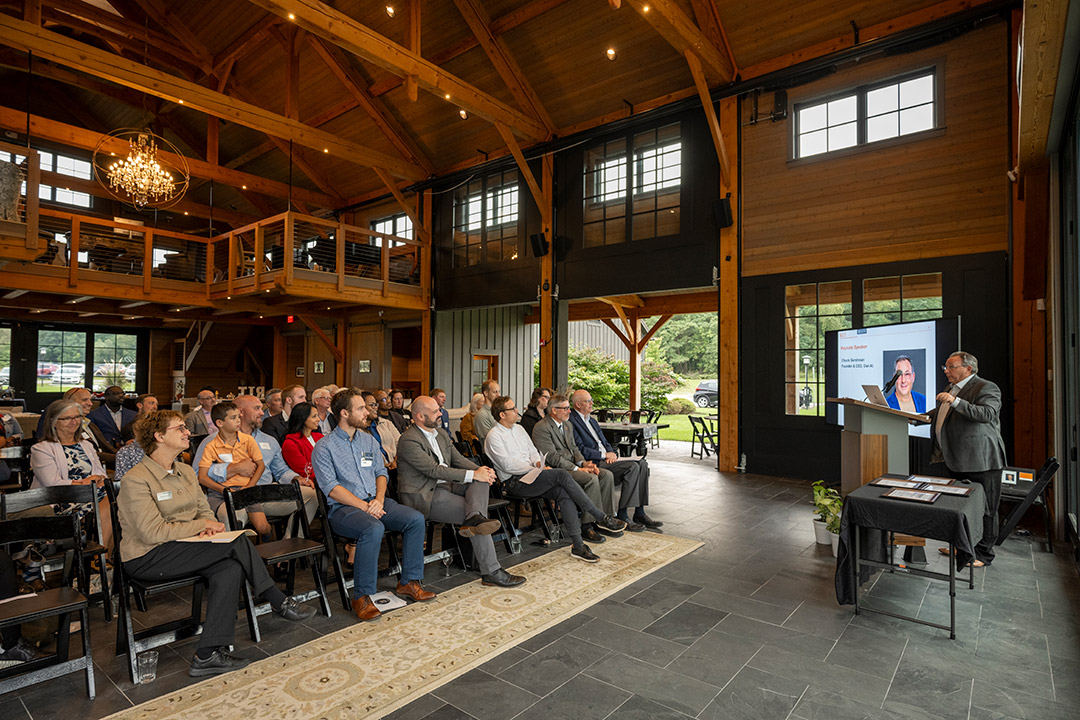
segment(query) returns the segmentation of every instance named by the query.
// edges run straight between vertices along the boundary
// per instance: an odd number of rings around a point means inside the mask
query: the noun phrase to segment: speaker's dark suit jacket
[[[951,471],[960,473],[984,471],[1003,468],[1006,464],[1005,450],[1000,430],[1001,391],[995,383],[973,375],[961,390],[954,393],[959,401],[950,408],[944,419],[940,431],[933,432],[934,440],[931,462],[944,462]],[[939,402],[937,407],[931,412],[932,426],[936,428],[937,415],[943,410]]]

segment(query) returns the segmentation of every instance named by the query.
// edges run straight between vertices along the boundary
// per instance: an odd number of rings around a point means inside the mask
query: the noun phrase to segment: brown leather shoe
[[[398,584],[395,590],[396,594],[406,596],[416,601],[428,601],[436,598],[436,593],[425,590],[416,579],[404,584]]]
[[[357,617],[363,621],[369,621],[377,618],[382,614],[368,595],[352,599],[352,608]]]

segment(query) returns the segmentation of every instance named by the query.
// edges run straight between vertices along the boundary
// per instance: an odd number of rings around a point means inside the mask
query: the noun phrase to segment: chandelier
[[[124,129],[114,131],[102,137],[95,150],[93,159],[97,180],[112,196],[137,208],[167,208],[177,203],[186,192],[189,181],[189,174],[186,160],[180,151],[165,139],[147,130]],[[120,157],[117,152],[107,149],[118,146],[117,140],[128,142],[127,157]],[[159,146],[172,157],[159,155]]]

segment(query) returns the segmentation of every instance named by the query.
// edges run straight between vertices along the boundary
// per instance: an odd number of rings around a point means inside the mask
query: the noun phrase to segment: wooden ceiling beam
[[[182,20],[170,10],[168,6],[160,0],[133,0],[143,11],[170,35],[174,36],[194,54],[202,71],[208,75],[212,75],[214,71],[214,58],[205,48],[202,42],[196,34],[190,30]]]
[[[417,56],[421,56],[421,0],[409,0],[408,37],[409,42],[408,49]],[[415,76],[409,75],[405,79],[407,97],[412,102],[417,102],[419,95],[419,87]]]
[[[119,101],[136,108],[142,108],[144,95],[109,83],[99,81],[87,75],[58,66],[35,57],[32,67],[32,75],[48,78],[74,87],[78,87]],[[0,66],[25,72],[27,68],[27,59],[25,55],[14,50],[0,48]]]
[[[337,364],[344,363],[344,352],[326,333],[314,318],[305,314],[297,315],[311,331],[312,330],[330,352]]]
[[[1069,3],[1025,0],[1023,10],[1023,22],[1021,34],[1021,61],[1019,86],[1018,159],[1021,171],[1032,170],[1047,162],[1046,150],[1055,95],[1055,90],[1065,92],[1065,88],[1058,88],[1057,83],[1065,32]]]
[[[487,13],[477,0],[453,0],[486,55],[509,89],[520,108],[534,117],[543,125],[549,134],[553,133],[555,128],[551,117],[516,61],[505,40],[494,35],[490,28],[491,21]]]
[[[249,190],[273,197],[288,198],[290,190],[286,184],[192,158],[186,158],[190,171],[193,176],[221,182],[239,189],[246,185]],[[32,136],[73,147],[93,151],[101,137],[99,133],[31,114],[30,129]],[[24,111],[0,107],[0,127],[20,132],[26,132],[26,115]],[[293,196],[318,207],[334,208],[335,198],[294,186],[291,191]],[[127,152],[127,143],[115,140],[105,145],[106,149],[117,152]],[[176,155],[159,151],[159,155],[171,162],[178,162]]]
[[[724,50],[732,66],[732,78],[739,76],[739,69],[721,20],[715,0],[691,0],[692,9],[699,27],[713,46]]]
[[[513,156],[518,167],[519,172],[526,183],[541,215],[541,224],[545,233],[549,232],[552,225],[551,221],[553,209],[545,197],[515,138],[509,128],[500,123],[496,123],[496,128]]]
[[[402,77],[414,74],[419,85],[428,91],[441,97],[449,95],[449,102],[491,122],[501,122],[525,137],[534,140],[542,140],[548,137],[547,130],[535,120],[501,102],[429,61],[411,52],[340,12],[316,0],[248,0],[254,4],[278,15],[290,19],[301,27],[350,52],[365,60]]]
[[[390,156],[214,91],[201,86],[120,58],[110,53],[98,50],[6,15],[0,15],[0,41],[71,67],[86,71],[93,75],[175,102],[183,101],[188,107],[229,120],[277,137],[293,140],[296,144],[331,153],[336,157],[369,167],[381,167],[399,177],[418,181],[427,175],[421,168]]]
[[[718,292],[714,289],[687,293],[641,296],[644,304],[636,310],[638,317],[642,318],[666,315],[672,315],[707,312],[716,312],[718,308]],[[568,315],[569,321],[614,319],[619,316],[612,304],[595,299],[570,300]],[[539,309],[533,306],[523,321],[527,324],[539,323]]]
[[[404,211],[411,221],[419,239],[430,248],[431,238],[430,228],[425,225],[413,205],[409,204],[391,177],[384,171],[375,167],[375,172],[398,203],[399,207]]]
[[[685,13],[674,0],[626,0],[643,18],[681,54],[692,51],[701,61],[707,77],[715,84],[728,83],[734,78],[734,68],[729,58],[720,52]]]
[[[614,307],[631,308],[641,308],[645,306],[645,303],[639,295],[627,295],[598,297],[597,300]]]
[[[265,17],[249,29],[241,34],[231,45],[214,57],[213,64],[214,74],[219,75],[226,65],[241,59],[269,37],[272,28],[276,27],[282,21],[278,17],[271,15]]]
[[[690,50],[685,50],[685,56],[689,67],[705,114],[719,162],[724,187],[731,187],[731,166],[724,139],[702,66],[698,57]]]
[[[422,167],[430,175],[434,170],[434,164],[421,147],[413,139],[411,135],[397,120],[382,101],[370,95],[358,75],[350,66],[342,51],[320,38],[308,33],[306,37],[313,50],[320,56],[328,67],[353,97],[357,105],[361,106],[383,134],[405,159]]]

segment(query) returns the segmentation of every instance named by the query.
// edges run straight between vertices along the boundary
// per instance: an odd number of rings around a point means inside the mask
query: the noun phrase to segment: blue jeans
[[[401,583],[423,579],[424,568],[423,555],[425,528],[424,514],[386,497],[383,508],[387,513],[378,519],[356,507],[334,504],[329,510],[329,520],[334,533],[344,538],[354,539],[357,545],[354,560],[354,599],[377,592],[378,561],[383,537],[386,530],[402,532],[403,536]]]

